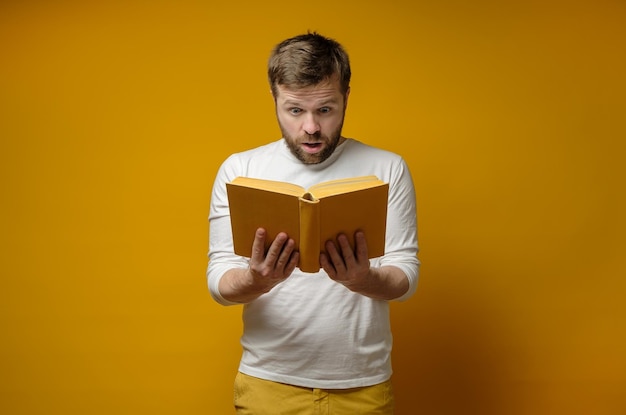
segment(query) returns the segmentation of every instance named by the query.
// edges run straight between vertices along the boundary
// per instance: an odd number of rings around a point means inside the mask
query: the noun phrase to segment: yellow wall
[[[351,53],[354,76],[345,134],[402,153],[410,164],[418,193],[422,271],[419,291],[411,301],[393,305],[395,379],[399,414],[626,414],[625,190],[626,5],[621,1],[351,1],[323,3],[282,2],[136,1],[68,2],[5,1],[0,4],[0,167],[1,177],[0,412],[10,414],[230,414],[231,386],[239,355],[240,308],[223,308],[210,301],[205,282],[209,194],[216,168],[228,154],[279,138],[264,72],[268,49],[283,38],[311,29],[339,39]]]

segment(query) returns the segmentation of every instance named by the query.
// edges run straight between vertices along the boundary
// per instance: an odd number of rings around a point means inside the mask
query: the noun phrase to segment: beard
[[[323,135],[319,132],[312,134],[307,134],[296,137],[290,136],[283,127],[281,124],[280,127],[283,137],[291,153],[300,161],[305,164],[320,164],[331,156],[341,141],[341,134],[343,122],[338,126],[339,127],[329,135]],[[323,150],[313,154],[305,152],[300,145],[305,142],[314,142],[323,144]]]

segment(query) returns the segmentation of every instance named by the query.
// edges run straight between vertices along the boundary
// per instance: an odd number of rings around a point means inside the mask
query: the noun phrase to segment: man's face
[[[314,164],[321,163],[329,157],[343,140],[341,133],[347,101],[348,93],[342,95],[338,79],[332,79],[313,86],[296,89],[292,89],[279,85],[277,89],[278,93],[275,98],[277,118],[283,136],[292,153],[301,161],[306,164]]]

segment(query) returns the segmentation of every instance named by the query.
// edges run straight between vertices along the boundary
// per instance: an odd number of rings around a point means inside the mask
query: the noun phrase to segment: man
[[[213,299],[224,305],[243,304],[244,331],[241,340],[243,353],[235,383],[235,405],[238,414],[393,414],[393,394],[391,386],[391,337],[388,300],[405,300],[415,292],[418,275],[415,196],[410,174],[402,157],[341,136],[341,132],[349,95],[351,71],[348,56],[340,44],[315,32],[286,39],[275,47],[269,60],[268,75],[282,139],[251,150],[230,156],[221,166],[214,183],[210,212],[210,232],[208,282]],[[292,182],[306,188],[321,181],[374,174],[389,184],[387,231],[384,256],[368,260],[364,234],[341,235],[326,244],[326,253],[320,256],[321,270],[316,273],[304,273],[297,268],[299,256],[289,235],[279,232],[265,253],[265,229],[255,231],[251,259],[234,255],[225,183],[239,176]],[[351,249],[348,238],[354,238],[356,248]]]

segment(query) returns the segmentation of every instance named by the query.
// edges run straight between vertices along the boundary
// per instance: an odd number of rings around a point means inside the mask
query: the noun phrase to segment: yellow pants
[[[391,381],[367,387],[348,389],[313,389],[283,384],[261,379],[238,373],[235,380],[234,391],[234,402],[237,415],[392,415],[394,403]]]

